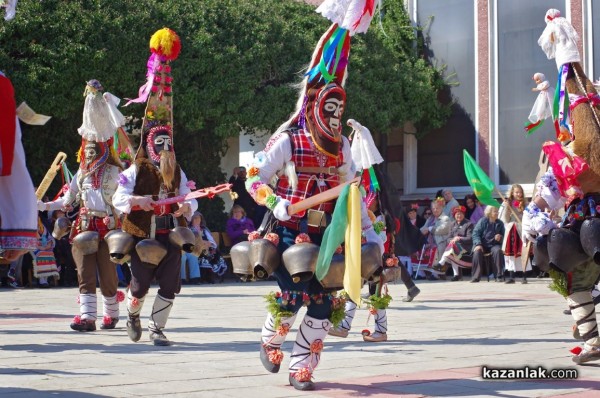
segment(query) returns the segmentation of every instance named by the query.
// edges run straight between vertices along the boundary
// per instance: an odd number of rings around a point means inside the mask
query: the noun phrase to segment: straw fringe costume
[[[600,360],[600,338],[591,290],[600,278],[600,253],[597,247],[600,240],[600,222],[597,204],[600,199],[600,162],[598,157],[600,136],[600,98],[592,84],[583,72],[577,47],[579,36],[570,23],[555,9],[549,9],[545,16],[546,27],[538,42],[549,59],[555,58],[559,73],[558,85],[554,101],[554,117],[557,139],[563,143],[572,141],[566,146],[556,142],[547,142],[542,146],[551,166],[538,183],[538,193],[525,210],[523,218],[523,238],[529,240],[535,240],[534,253],[537,265],[544,271],[549,269],[556,290],[565,296],[575,322],[578,335],[583,339],[583,345],[571,349],[573,362],[578,364]],[[557,225],[549,212],[559,209],[565,202],[568,207],[562,221]]]

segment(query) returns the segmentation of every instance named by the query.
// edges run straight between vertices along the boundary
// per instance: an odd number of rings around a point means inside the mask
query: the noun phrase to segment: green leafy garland
[[[284,310],[281,306],[277,299],[277,293],[271,292],[263,297],[266,299],[267,305],[267,309],[269,313],[273,316],[274,320],[274,328],[276,329],[280,326],[282,318],[287,318],[293,316],[293,312]]]
[[[342,291],[339,296],[331,298],[332,306],[332,312],[329,319],[335,329],[338,325],[342,322],[345,317],[345,305],[347,300],[349,299],[346,293]]]
[[[369,308],[378,309],[384,309],[388,308],[390,303],[392,300],[392,296],[388,294],[385,294],[381,296],[376,295],[378,294],[374,294],[369,297],[369,298],[365,300]]]
[[[568,290],[568,286],[566,274],[563,272],[552,269],[550,269],[549,274],[552,280],[549,286],[548,285],[549,289],[558,293],[564,297],[566,297],[569,295]]]

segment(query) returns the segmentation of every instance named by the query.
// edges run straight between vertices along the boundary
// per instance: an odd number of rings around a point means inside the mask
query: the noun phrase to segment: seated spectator
[[[454,208],[452,212],[454,220],[451,225],[450,240],[441,258],[439,263],[433,266],[434,271],[441,274],[445,274],[450,263],[452,266],[454,276],[451,281],[457,281],[461,279],[458,264],[454,260],[458,261],[466,253],[471,252],[472,248],[472,234],[474,226],[465,216],[466,209],[463,205]]]
[[[474,194],[467,194],[464,199],[466,210],[465,217],[475,226],[479,220],[484,217],[484,206],[482,206],[477,198]]]
[[[444,203],[443,199],[440,200],[434,200],[431,205],[432,216],[429,218],[421,229],[422,234],[427,237],[431,244],[435,244],[437,248],[434,260],[434,262],[439,262],[442,254],[448,243],[450,235],[451,220],[443,213]],[[429,279],[437,279],[430,275]]]
[[[255,231],[255,227],[251,219],[247,218],[245,210],[239,205],[234,205],[231,210],[230,217],[227,222],[226,231],[231,240],[233,245],[248,239],[248,235],[252,232]]]
[[[182,252],[181,263],[181,278],[182,284],[187,281],[186,276],[186,264],[189,271],[189,282],[192,284],[199,284],[201,275],[198,257],[192,253]],[[202,217],[201,213],[195,211],[189,223],[189,228],[194,232],[202,236],[202,226],[201,228]]]
[[[495,268],[494,274],[497,281],[501,277],[504,261],[504,257],[501,246],[505,232],[503,222],[498,219],[498,208],[491,206],[487,206],[484,212],[484,217],[478,222],[473,231],[472,237],[474,249],[473,250],[473,257],[472,278],[470,282],[479,282],[481,277],[482,268],[485,268],[484,259],[484,254],[491,253],[493,264]],[[489,275],[489,270],[484,270],[486,276]]]
[[[458,201],[453,197],[453,192],[449,189],[447,188],[442,190],[442,193],[445,204],[443,210],[443,212],[446,216],[451,217],[452,215],[452,209],[453,209],[459,205]]]
[[[221,284],[224,280],[224,276],[227,271],[227,264],[218,249],[218,246],[213,237],[211,232],[206,225],[205,217],[199,212],[201,219],[200,225],[203,239],[204,240],[209,243],[208,249],[202,253],[199,259],[199,264],[201,272],[201,282],[213,284],[215,283],[215,276],[220,277]]]
[[[47,227],[43,223],[41,218],[38,218],[38,249],[32,251],[33,263],[33,273],[35,278],[38,278],[38,286],[42,288],[49,288],[48,277],[59,277],[59,272],[54,253],[55,241]]]

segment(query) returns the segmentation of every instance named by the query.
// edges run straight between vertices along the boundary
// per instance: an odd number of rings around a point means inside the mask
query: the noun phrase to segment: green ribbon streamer
[[[380,189],[380,186],[378,181],[373,167],[370,167],[369,169],[369,173],[371,181],[371,185],[372,185],[374,190],[377,191],[381,190]]]
[[[333,213],[331,222],[324,232],[320,248],[316,266],[316,276],[319,281],[323,279],[328,273],[332,258],[335,251],[345,240],[345,234],[348,223],[348,200],[350,185],[348,184],[343,189],[337,200],[335,208]]]

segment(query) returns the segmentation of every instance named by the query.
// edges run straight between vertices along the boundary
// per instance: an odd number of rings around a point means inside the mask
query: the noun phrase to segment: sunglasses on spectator
[[[428,211],[424,212],[424,215],[430,215],[433,213],[431,211]]]

